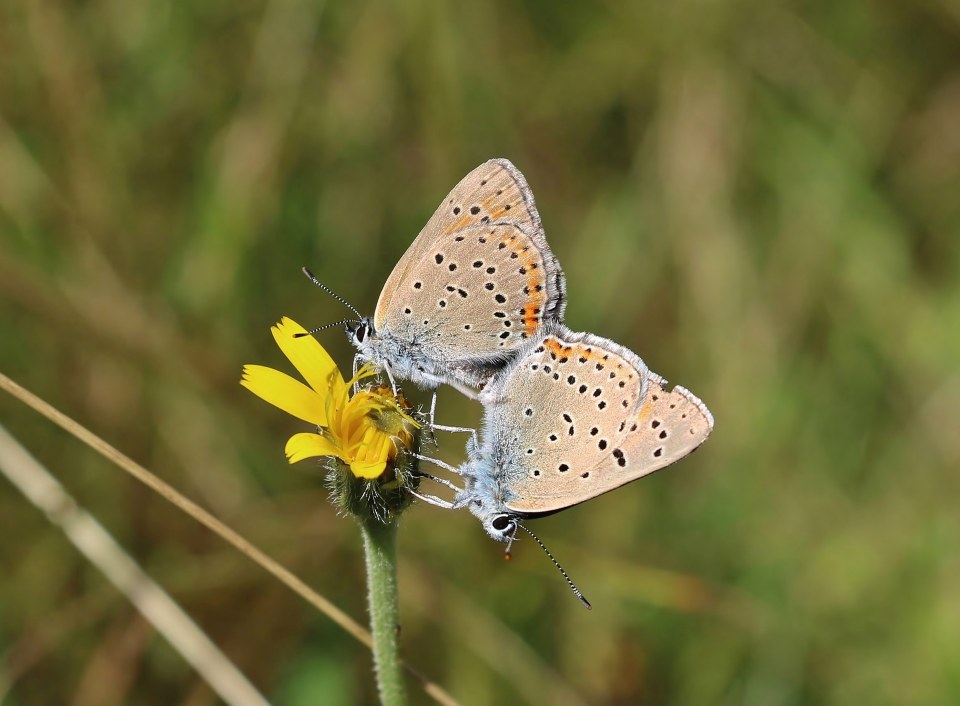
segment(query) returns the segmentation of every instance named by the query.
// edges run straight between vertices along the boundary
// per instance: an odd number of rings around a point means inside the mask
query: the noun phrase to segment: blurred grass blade
[[[268,702],[236,667],[166,592],[145,573],[93,516],[80,507],[46,469],[42,466],[0,424],[0,470],[35,506],[44,511],[51,522],[61,528],[69,541],[121,591],[139,611],[166,639],[226,703],[239,706],[267,706]]]

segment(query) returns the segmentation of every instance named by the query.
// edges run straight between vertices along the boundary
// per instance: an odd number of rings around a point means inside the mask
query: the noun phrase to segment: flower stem
[[[379,696],[382,706],[402,706],[407,702],[398,652],[399,623],[398,618],[396,555],[395,551],[397,524],[393,522],[385,524],[371,518],[360,521],[366,558],[369,609],[373,639],[373,656]]]

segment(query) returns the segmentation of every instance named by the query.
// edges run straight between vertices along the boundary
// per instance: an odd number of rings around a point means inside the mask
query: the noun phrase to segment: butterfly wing
[[[673,463],[697,448],[712,432],[713,417],[701,401],[681,386],[667,392],[665,380],[649,371],[641,359],[623,346],[590,334],[578,334],[562,331],[546,336],[540,345],[490,382],[490,394],[496,401],[487,405],[486,428],[497,436],[493,440],[498,467],[504,469],[505,509],[523,515],[549,513],[580,503]]]
[[[375,331],[416,343],[421,352],[439,364],[503,360],[537,332],[544,322],[560,322],[565,304],[565,285],[561,268],[547,245],[532,195],[522,174],[506,159],[489,160],[472,171],[449,193],[398,263],[384,286],[374,316]]]

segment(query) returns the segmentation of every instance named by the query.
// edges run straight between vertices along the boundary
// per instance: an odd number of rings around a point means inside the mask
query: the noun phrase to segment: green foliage
[[[394,264],[449,188],[477,163],[499,155],[515,161],[534,190],[550,243],[568,275],[570,327],[615,338],[638,352],[654,371],[697,392],[717,416],[715,435],[691,459],[617,492],[532,524],[595,606],[585,612],[532,542],[519,540],[509,565],[470,514],[417,505],[403,514],[399,540],[402,655],[467,703],[848,704],[948,703],[960,694],[960,513],[960,197],[960,25],[950,3],[581,2],[389,3],[292,0],[186,3],[13,3],[0,11],[0,369],[81,421],[208,507],[358,618],[366,611],[357,528],[331,510],[316,463],[285,464],[283,442],[302,427],[240,389],[241,364],[283,365],[267,329],[284,314],[308,326],[337,321],[346,311],[299,274],[304,264],[366,314]],[[375,700],[368,653],[206,531],[5,396],[0,419],[183,605],[265,693],[281,703],[310,703],[310,692],[329,689],[330,703]],[[153,649],[133,611],[5,481],[0,481],[0,513],[8,529],[0,540],[0,680],[16,704],[207,702],[205,686],[168,651]],[[444,388],[436,411],[442,424],[477,426],[479,406]],[[345,370],[353,352],[335,328],[321,339]],[[438,457],[463,461],[463,435],[440,434]]]

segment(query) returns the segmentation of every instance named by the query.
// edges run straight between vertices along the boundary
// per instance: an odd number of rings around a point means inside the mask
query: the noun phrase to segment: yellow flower
[[[350,396],[354,383],[376,374],[376,368],[365,364],[353,379],[346,382],[330,356],[312,336],[294,337],[307,331],[286,316],[271,329],[277,344],[307,382],[309,387],[282,372],[259,365],[244,365],[241,384],[259,397],[296,417],[316,425],[319,433],[297,433],[288,440],[285,451],[290,463],[311,457],[334,456],[346,462],[355,476],[367,479],[378,479],[396,458],[399,449],[409,449],[415,429],[420,425],[403,409],[408,407],[402,396],[398,399],[389,387],[366,388]]]

